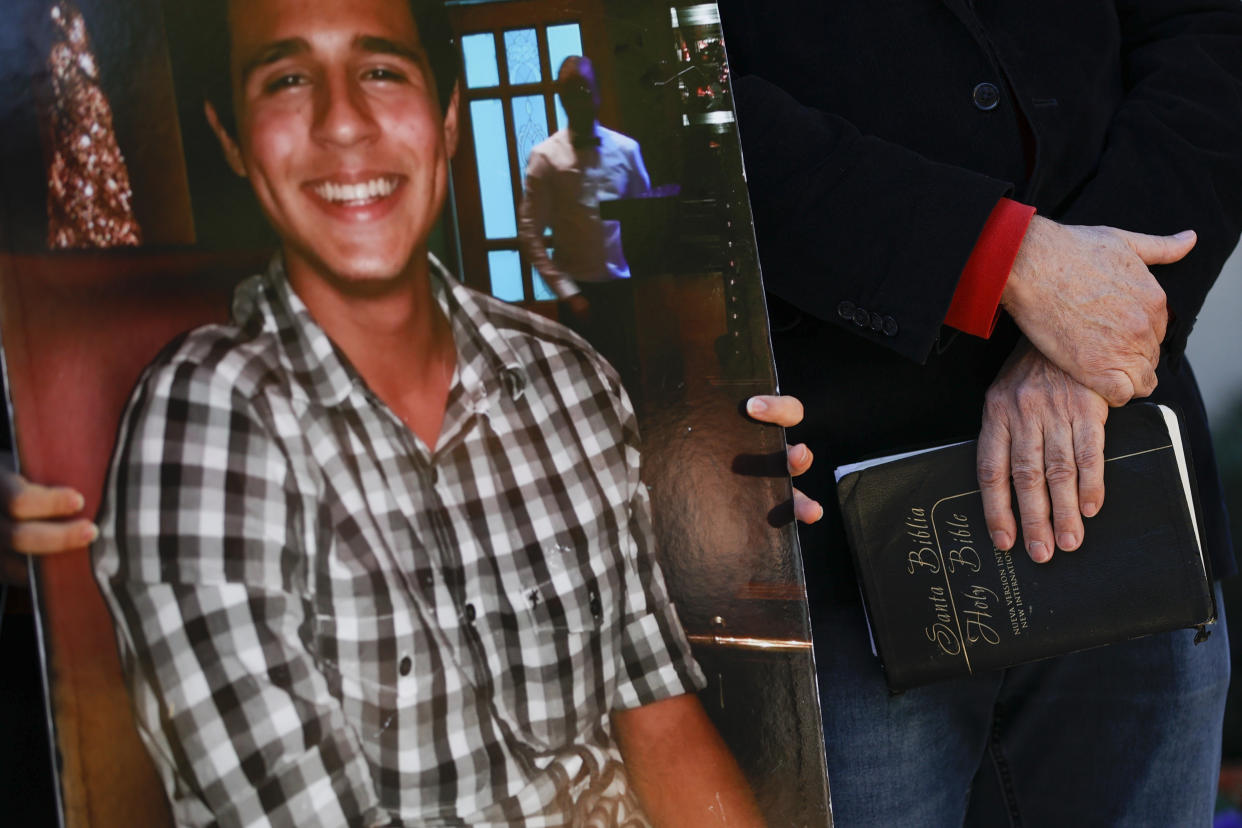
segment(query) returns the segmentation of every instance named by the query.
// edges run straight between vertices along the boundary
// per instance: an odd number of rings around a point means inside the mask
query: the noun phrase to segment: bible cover
[[[1175,415],[1168,407],[1140,404],[1112,411],[1105,430],[1105,501],[1097,516],[1085,521],[1085,542],[1074,552],[1057,551],[1049,563],[1036,565],[1025,555],[1021,534],[1010,552],[996,550],[988,536],[976,474],[976,442],[972,441],[838,468],[838,493],[873,636],[891,690],[897,691],[942,679],[996,669],[1138,637],[1213,622],[1216,611],[1208,567],[1199,543],[1192,472]]]

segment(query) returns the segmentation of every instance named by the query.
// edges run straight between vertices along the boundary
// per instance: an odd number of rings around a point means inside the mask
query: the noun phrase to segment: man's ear
[[[445,109],[443,128],[444,128],[444,138],[447,154],[450,159],[454,157],[457,148],[459,133],[459,117],[461,83],[459,79],[454,85],[448,105]]]
[[[247,174],[237,142],[221,124],[216,111],[212,103],[205,101],[204,106],[205,115],[210,126],[221,145],[227,163],[238,176],[245,178]]]

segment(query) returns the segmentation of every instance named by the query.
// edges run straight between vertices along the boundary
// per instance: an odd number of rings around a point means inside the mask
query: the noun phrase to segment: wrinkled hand
[[[7,471],[0,471],[0,551],[36,555],[56,553],[83,547],[92,542],[98,533],[91,520],[77,516],[84,506],[83,495],[68,487],[47,487],[28,482],[20,476]]]
[[[803,406],[797,398],[788,396],[759,395],[748,399],[746,408],[748,415],[756,420],[791,428],[801,422],[804,412]],[[823,507],[816,501],[808,497],[795,487],[793,491],[794,497],[794,515],[799,522],[811,525],[823,517]],[[787,447],[787,463],[790,475],[796,477],[807,471],[813,462],[813,454],[804,443]]]
[[[1150,236],[1108,227],[1065,226],[1037,216],[1031,221],[1000,301],[1033,345],[1072,377],[1104,397],[1109,405],[1120,406],[1134,398],[1148,396],[1156,386],[1155,372],[1168,319],[1165,294],[1148,269],[1148,265],[1173,263],[1185,257],[1197,240],[1192,230],[1172,236]]]
[[[1039,564],[1050,560],[1056,547],[1066,551],[1077,549],[1084,536],[1083,518],[1097,514],[1104,498],[1103,469],[1104,426],[1109,407],[1102,397],[1069,376],[1028,343],[1023,341],[1010,357],[986,395],[982,428],[978,443],[977,468],[988,529],[996,548],[1007,550],[1013,545],[1017,531],[1011,506],[1010,481],[1012,477],[1027,553]]]

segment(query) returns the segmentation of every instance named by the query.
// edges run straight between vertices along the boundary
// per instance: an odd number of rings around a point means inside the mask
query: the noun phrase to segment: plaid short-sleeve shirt
[[[635,807],[610,728],[609,713],[695,690],[703,684],[655,563],[633,411],[610,366],[560,326],[461,287],[432,263],[434,294],[450,319],[459,356],[440,439],[431,452],[367,387],[291,290],[278,259],[269,271],[238,286],[231,325],[202,328],[169,346],[142,378],[125,414],[102,508],[93,565],[113,618],[142,736],[158,765],[179,823],[234,825],[605,825],[627,820]]]

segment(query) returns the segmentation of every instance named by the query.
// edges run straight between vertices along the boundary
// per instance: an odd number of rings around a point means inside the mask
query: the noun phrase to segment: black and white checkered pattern
[[[289,287],[277,260],[268,273],[245,282],[234,297],[234,325],[202,328],[170,346],[144,375],[123,419],[94,550],[96,575],[112,613],[142,735],[158,764],[179,823],[234,825],[560,825],[584,821],[583,801],[615,815],[633,807],[607,716],[703,686],[653,556],[647,495],[640,479],[635,417],[613,370],[562,327],[464,288],[433,266],[435,295],[451,319],[459,361],[438,446],[431,453],[365,385]]]

